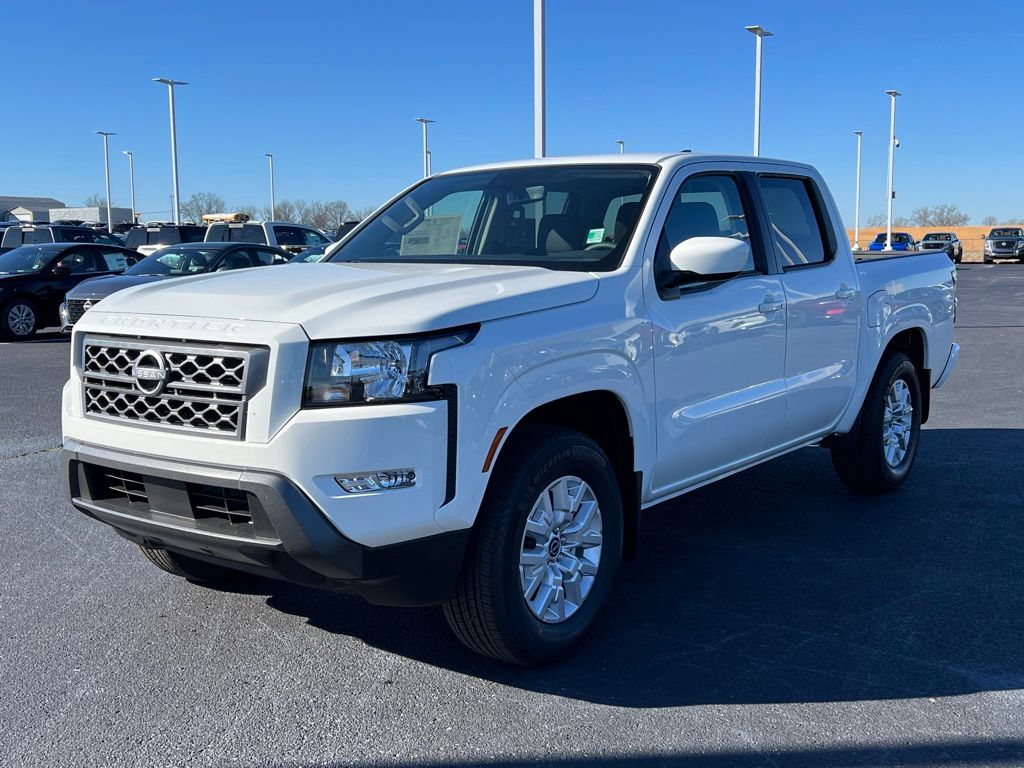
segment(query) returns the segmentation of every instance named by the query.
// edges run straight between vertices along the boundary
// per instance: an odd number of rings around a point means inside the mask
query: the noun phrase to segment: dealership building
[[[7,196],[0,195],[0,221],[12,220],[31,221],[51,221],[50,210],[64,207],[65,203],[57,199],[45,197]]]

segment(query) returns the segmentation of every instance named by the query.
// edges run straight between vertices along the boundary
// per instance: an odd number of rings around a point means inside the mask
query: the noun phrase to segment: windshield
[[[37,273],[44,269],[62,249],[58,249],[35,246],[21,246],[0,256],[0,273],[6,274],[21,273]]]
[[[209,269],[220,253],[220,249],[184,249],[169,247],[160,250],[146,257],[128,269],[123,273],[130,275],[160,275],[177,276],[201,273]]]
[[[1003,229],[993,229],[990,233],[990,237],[1022,237],[1022,230],[1018,228],[1005,228]]]
[[[465,173],[430,178],[387,207],[331,256],[331,262],[410,262],[520,265],[579,271],[608,271],[618,267],[657,169],[650,166],[608,165],[538,166]]]
[[[937,233],[933,233],[925,236],[925,241],[950,241],[952,238],[950,234]]]

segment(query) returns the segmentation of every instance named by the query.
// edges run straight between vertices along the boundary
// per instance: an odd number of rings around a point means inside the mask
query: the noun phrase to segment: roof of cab
[[[808,164],[785,160],[761,157],[680,151],[672,153],[620,153],[568,156],[552,156],[482,164],[458,168],[433,174],[437,176],[457,173],[519,168],[547,165],[557,166],[578,165],[657,165],[668,168],[695,162],[754,162],[768,164],[775,164],[812,169]]]

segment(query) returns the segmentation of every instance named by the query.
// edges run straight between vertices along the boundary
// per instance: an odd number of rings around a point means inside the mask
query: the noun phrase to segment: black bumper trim
[[[313,502],[288,479],[270,472],[246,470],[239,471],[141,456],[67,441],[61,455],[66,498],[80,511],[115,528],[124,537],[141,544],[165,548],[236,569],[306,585],[352,592],[375,604],[403,606],[433,605],[442,602],[451,594],[460,571],[471,529],[445,533],[381,547],[368,547],[348,539],[336,529]],[[197,528],[185,518],[160,511],[141,512],[91,496],[87,464],[126,470],[166,483],[199,483],[236,489],[249,494],[254,518],[262,535],[238,536]],[[182,491],[180,504],[187,504],[187,494]]]

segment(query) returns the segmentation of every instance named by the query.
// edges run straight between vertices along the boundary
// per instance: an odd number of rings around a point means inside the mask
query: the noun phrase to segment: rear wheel
[[[460,641],[474,651],[510,663],[528,665],[549,662],[567,655],[593,626],[609,592],[621,557],[623,521],[621,497],[612,465],[599,446],[586,435],[567,429],[527,425],[512,436],[488,489],[466,563],[454,593],[444,606],[445,618]]]
[[[244,576],[240,572],[160,548],[154,548],[138,545],[142,553],[150,562],[168,573],[199,583],[228,583],[240,580]]]
[[[921,391],[917,371],[908,357],[900,352],[888,357],[878,371],[864,402],[855,429],[835,442],[831,449],[833,464],[841,480],[854,491],[865,493],[881,493],[894,490],[906,479],[914,462],[919,441],[921,412]]]
[[[19,340],[30,339],[35,333],[38,326],[38,315],[36,307],[30,300],[22,298],[15,298],[4,305],[0,319],[0,328],[8,338]]]

